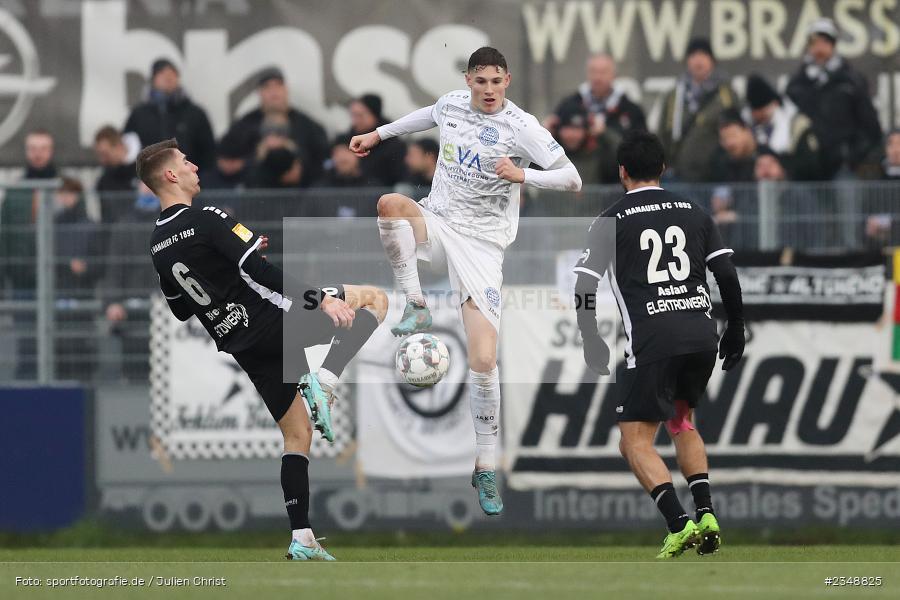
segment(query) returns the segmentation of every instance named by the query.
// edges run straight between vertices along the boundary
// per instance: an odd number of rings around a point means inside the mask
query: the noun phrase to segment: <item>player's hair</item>
[[[468,61],[467,68],[467,72],[472,72],[485,67],[496,66],[507,72],[508,70],[506,59],[498,50],[492,47],[481,47],[472,53]]]
[[[173,152],[178,149],[178,143],[175,138],[171,138],[146,147],[140,152],[136,160],[136,172],[139,179],[150,188],[153,192],[158,194],[158,190],[161,186],[162,181],[163,167],[172,157]]]
[[[436,159],[439,155],[439,145],[434,139],[428,138],[422,138],[412,142],[412,145],[417,146],[423,153],[433,155]]]
[[[95,144],[104,141],[112,145],[118,145],[122,140],[122,136],[118,129],[111,125],[105,125],[96,132],[94,139]]]
[[[664,150],[661,142],[656,135],[642,130],[633,130],[626,133],[617,150],[617,161],[619,165],[623,166],[631,179],[637,181],[649,181],[658,179],[662,174],[665,164]]]

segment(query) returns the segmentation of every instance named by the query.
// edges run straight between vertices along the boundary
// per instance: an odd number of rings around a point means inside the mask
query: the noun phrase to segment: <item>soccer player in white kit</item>
[[[378,228],[395,276],[408,301],[402,319],[392,332],[400,337],[429,329],[432,322],[420,285],[416,257],[429,261],[445,258],[454,295],[458,297],[467,340],[471,410],[476,434],[476,457],[472,480],[485,514],[498,515],[504,507],[496,485],[496,448],[499,430],[500,385],[496,359],[501,307],[502,266],[505,248],[515,239],[518,222],[520,187],[523,183],[546,189],[580,191],[582,181],[561,147],[535,117],[504,98],[511,79],[504,56],[494,48],[483,47],[471,54],[464,79],[469,89],[449,92],[430,105],[366,134],[352,137],[349,149],[364,157],[378,143],[389,138],[439,127],[441,152],[430,195],[419,202],[397,193],[383,195],[378,202]],[[540,165],[544,171],[527,168],[531,162]]]

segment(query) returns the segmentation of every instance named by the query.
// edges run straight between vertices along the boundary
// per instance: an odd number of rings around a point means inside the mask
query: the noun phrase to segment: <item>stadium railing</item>
[[[126,380],[145,384],[148,376],[149,301],[158,286],[149,255],[149,239],[159,208],[131,193],[83,196],[83,208],[66,207],[56,191],[58,180],[46,182],[24,182],[5,188],[0,221],[0,323],[0,382],[49,383],[71,380],[94,384]],[[691,199],[714,213],[727,243],[737,250],[771,250],[785,247],[832,253],[885,247],[895,243],[900,232],[900,184],[876,181],[840,181],[823,183],[671,184],[666,187]],[[252,230],[270,235],[269,259],[281,264],[286,258],[296,269],[309,270],[313,279],[325,277],[336,263],[347,280],[392,286],[390,269],[373,267],[383,261],[373,221],[377,199],[386,189],[317,189],[301,190],[203,191],[196,201],[199,205],[214,205],[233,213]],[[505,266],[505,282],[528,281],[536,260],[555,261],[559,251],[580,248],[582,239],[561,238],[545,218],[597,216],[623,194],[620,186],[588,186],[578,195],[529,190],[522,195],[519,239]],[[308,242],[302,256],[283,257],[282,218],[293,217],[289,226]],[[334,251],[336,240],[368,239],[365,250],[342,256]]]

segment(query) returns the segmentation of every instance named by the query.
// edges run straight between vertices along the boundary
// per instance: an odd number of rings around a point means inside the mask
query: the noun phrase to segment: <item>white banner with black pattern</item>
[[[214,343],[195,317],[182,323],[173,316],[161,296],[154,296],[151,306],[151,412],[153,430],[170,457],[175,459],[276,457],[282,455],[283,443],[280,431],[248,377],[229,354],[217,351]],[[333,411],[333,419],[336,435],[334,444],[326,443],[318,433],[314,433],[311,454],[318,457],[337,457],[351,442],[353,424],[346,401],[337,403]],[[310,365],[318,365],[324,353],[322,346],[308,350]]]
[[[444,342],[450,353],[450,370],[440,383],[430,388],[417,388],[402,382],[394,364],[395,356],[400,340],[392,336],[387,326],[379,328],[357,356],[358,405],[358,459],[363,472],[367,476],[405,479],[454,476],[470,473],[474,464],[475,436],[469,407],[465,337],[458,309],[444,298],[429,297],[433,320],[431,332]],[[403,296],[392,294],[386,323],[391,324],[400,320],[404,304]]]

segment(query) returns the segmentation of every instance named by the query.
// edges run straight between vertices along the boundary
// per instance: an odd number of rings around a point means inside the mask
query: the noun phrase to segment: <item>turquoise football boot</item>
[[[501,513],[503,509],[503,503],[498,490],[496,482],[496,476],[494,471],[479,471],[475,470],[472,475],[471,484],[478,491],[479,503],[484,513],[490,516],[497,515]]]
[[[428,331],[432,325],[432,318],[429,310],[426,306],[422,306],[410,301],[406,305],[401,320],[396,326],[391,329],[391,333],[395,336],[405,336],[419,332]]]
[[[333,561],[337,560],[320,545],[318,541],[326,538],[317,538],[315,545],[311,547],[302,545],[299,540],[292,540],[285,558],[289,560],[303,560],[326,561]]]
[[[310,409],[315,429],[321,432],[323,437],[330,442],[334,442],[334,432],[332,426],[331,414],[329,396],[325,391],[315,374],[310,373],[301,377],[298,387],[298,391],[302,394]]]

